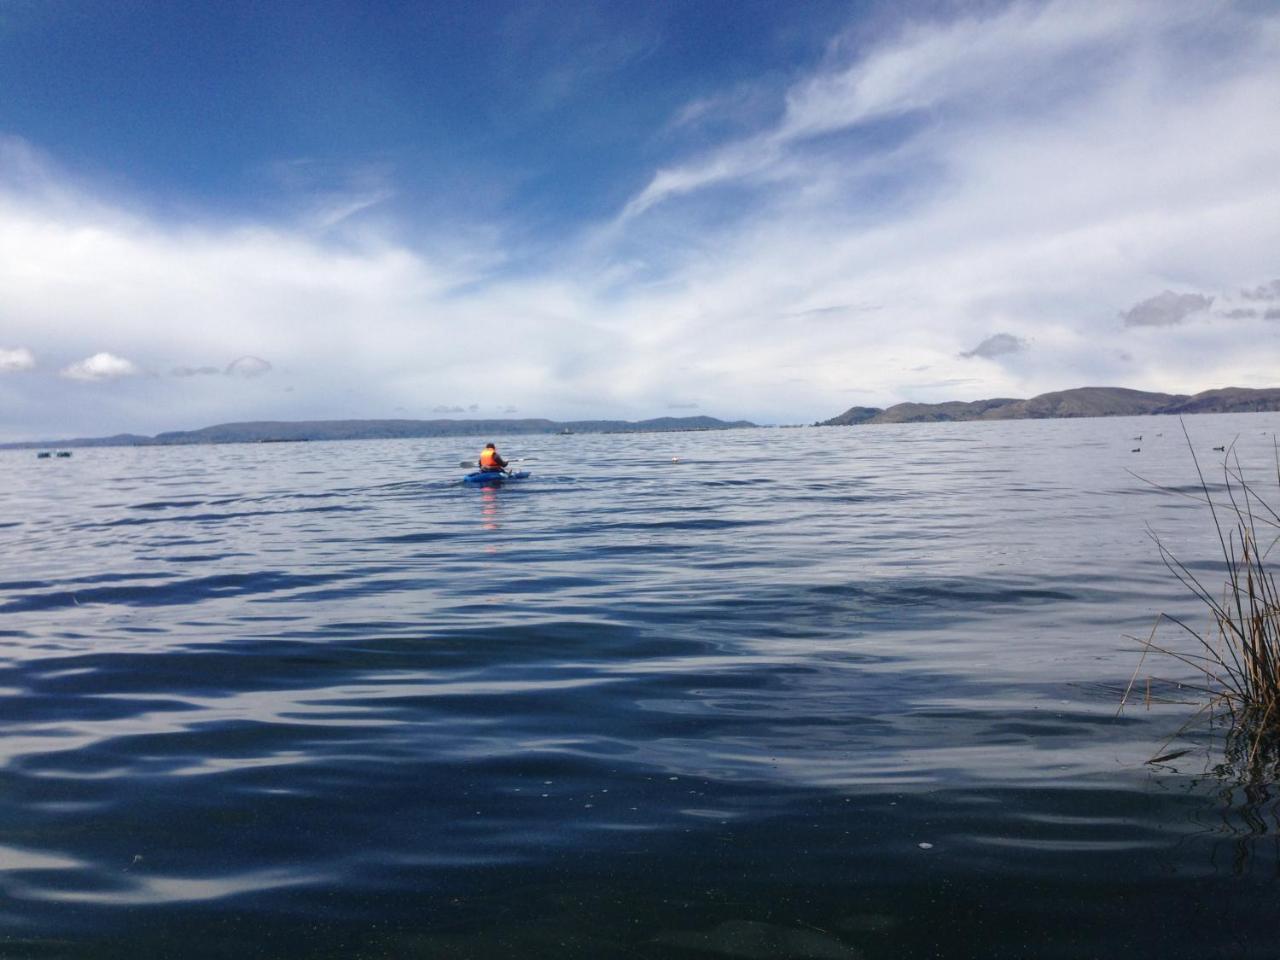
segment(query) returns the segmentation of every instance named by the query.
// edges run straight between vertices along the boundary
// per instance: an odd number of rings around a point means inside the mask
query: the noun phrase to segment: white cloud
[[[35,358],[31,351],[25,348],[8,349],[0,348],[0,374],[18,372],[30,370],[35,367]]]
[[[61,375],[69,379],[84,381],[95,381],[110,380],[139,375],[140,371],[135,364],[126,359],[107,352],[101,352],[68,366],[61,371]]]
[[[698,238],[665,286],[702,325],[702,336],[686,337],[692,322],[673,324],[671,344],[704,373],[713,354],[717,373],[756,383],[740,397],[757,394],[766,369],[790,366],[809,385],[778,392],[795,402],[856,383],[882,402],[915,397],[932,386],[908,387],[910,367],[928,364],[943,382],[964,372],[956,355],[1007,323],[1034,334],[1042,349],[1020,354],[1016,368],[994,368],[952,396],[1019,395],[1097,382],[1187,391],[1245,380],[1254,369],[1280,369],[1280,343],[1234,338],[1207,351],[1201,331],[1182,327],[1136,345],[1137,367],[1118,358],[1145,331],[1115,326],[1115,310],[1171,283],[1207,290],[1240,289],[1272,269],[1280,234],[1280,183],[1274,176],[1280,129],[1264,121],[1280,97],[1280,19],[1226,5],[1208,12],[1194,3],[1013,4],[991,16],[921,24],[793,85],[785,117],[770,128],[660,173],[629,204],[620,229],[652,232],[710,203],[718,188],[731,187],[739,213],[723,231],[693,218],[683,232]],[[766,317],[849,301],[875,301],[883,310],[808,334],[791,328],[771,342]]]

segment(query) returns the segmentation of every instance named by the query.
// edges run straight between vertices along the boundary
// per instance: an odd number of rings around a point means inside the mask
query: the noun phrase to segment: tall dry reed
[[[1201,495],[1193,498],[1207,505],[1219,542],[1227,576],[1220,589],[1210,588],[1171,552],[1155,532],[1148,530],[1167,569],[1203,603],[1211,621],[1206,629],[1198,631],[1176,616],[1162,614],[1148,639],[1137,639],[1143,648],[1142,658],[1122,698],[1121,709],[1129,701],[1149,653],[1169,657],[1195,670],[1200,682],[1178,684],[1204,697],[1198,714],[1227,720],[1227,741],[1238,754],[1240,743],[1248,743],[1244,766],[1253,768],[1262,757],[1276,758],[1280,742],[1280,591],[1268,564],[1280,538],[1280,515],[1245,476],[1233,446],[1224,453],[1223,485],[1214,498],[1184,424],[1183,429],[1197,471]],[[1188,644],[1156,642],[1163,621],[1174,623]],[[1280,487],[1280,448],[1275,443],[1276,479]]]

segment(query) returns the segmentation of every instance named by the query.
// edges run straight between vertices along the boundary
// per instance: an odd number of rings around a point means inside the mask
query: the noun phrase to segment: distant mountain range
[[[1083,387],[1042,394],[1029,399],[997,398],[967,402],[957,401],[938,403],[901,403],[885,409],[857,406],[817,425],[826,426],[895,423],[1061,418],[1280,411],[1280,388],[1263,389],[1229,388],[1210,390],[1192,395],[1154,393],[1115,387]]]
[[[122,434],[106,437],[0,443],[0,449],[73,448],[115,446],[154,446],[233,443],[269,443],[337,440],[447,437],[481,437],[498,441],[505,437],[542,434],[678,432],[757,427],[746,420],[726,421],[706,416],[657,418],[639,421],[603,420],[555,421],[546,419],[257,421],[220,424],[195,430],[166,432],[152,436]],[[1261,389],[1229,388],[1210,390],[1192,395],[1155,393],[1115,387],[1086,387],[1042,394],[1029,399],[1007,398],[935,403],[902,403],[886,408],[856,406],[815,426],[927,422],[970,421],[1280,411],[1280,388]]]
[[[125,433],[108,437],[21,442],[0,444],[0,449],[30,449],[44,447],[150,446],[257,442],[291,442],[337,440],[483,436],[496,440],[515,435],[576,433],[624,433],[716,430],[757,426],[747,421],[726,422],[712,417],[667,417],[638,421],[595,420],[562,422],[543,419],[487,420],[348,420],[243,422],[222,424],[189,431],[164,432],[153,437]]]

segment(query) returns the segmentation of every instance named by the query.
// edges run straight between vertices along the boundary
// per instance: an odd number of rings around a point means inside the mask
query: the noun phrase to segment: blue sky
[[[0,40],[0,83],[10,92],[0,113],[5,126],[76,169],[125,184],[158,203],[206,205],[211,212],[266,217],[277,211],[282,186],[316,190],[374,170],[393,184],[411,221],[421,210],[450,218],[509,217],[550,231],[589,216],[607,217],[679,143],[661,136],[670,119],[689,102],[757,79],[763,70],[793,72],[822,53],[825,42],[854,8],[847,4],[813,3],[792,23],[783,4],[720,1],[705,3],[276,3],[9,3]]]
[[[694,412],[780,423],[826,418],[851,405],[1011,395],[1102,383],[1163,390],[1280,385],[1280,175],[1280,16],[1270,4],[1165,2],[891,3],[870,2],[470,3],[96,3],[0,0],[0,438],[163,430],[236,419],[412,416],[642,417]]]

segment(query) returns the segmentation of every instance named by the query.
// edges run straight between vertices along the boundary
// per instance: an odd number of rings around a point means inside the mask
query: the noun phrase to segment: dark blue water
[[[1213,578],[1216,543],[1203,508],[1140,482],[1128,470],[1186,491],[1196,476],[1176,419],[1155,418],[658,435],[492,438],[534,473],[521,487],[474,491],[457,483],[477,444],[450,440],[85,450],[68,460],[37,460],[29,450],[0,455],[0,957],[687,957],[796,958],[1274,956],[1280,830],[1270,788],[1212,776],[1213,738],[1192,728],[1172,744],[1191,751],[1174,764],[1147,765],[1194,709],[1172,704],[1115,712],[1138,655],[1124,634],[1146,635],[1161,609],[1204,620],[1161,566],[1146,524]],[[1275,415],[1188,418],[1194,446],[1214,476],[1233,437],[1245,467],[1274,487]]]

